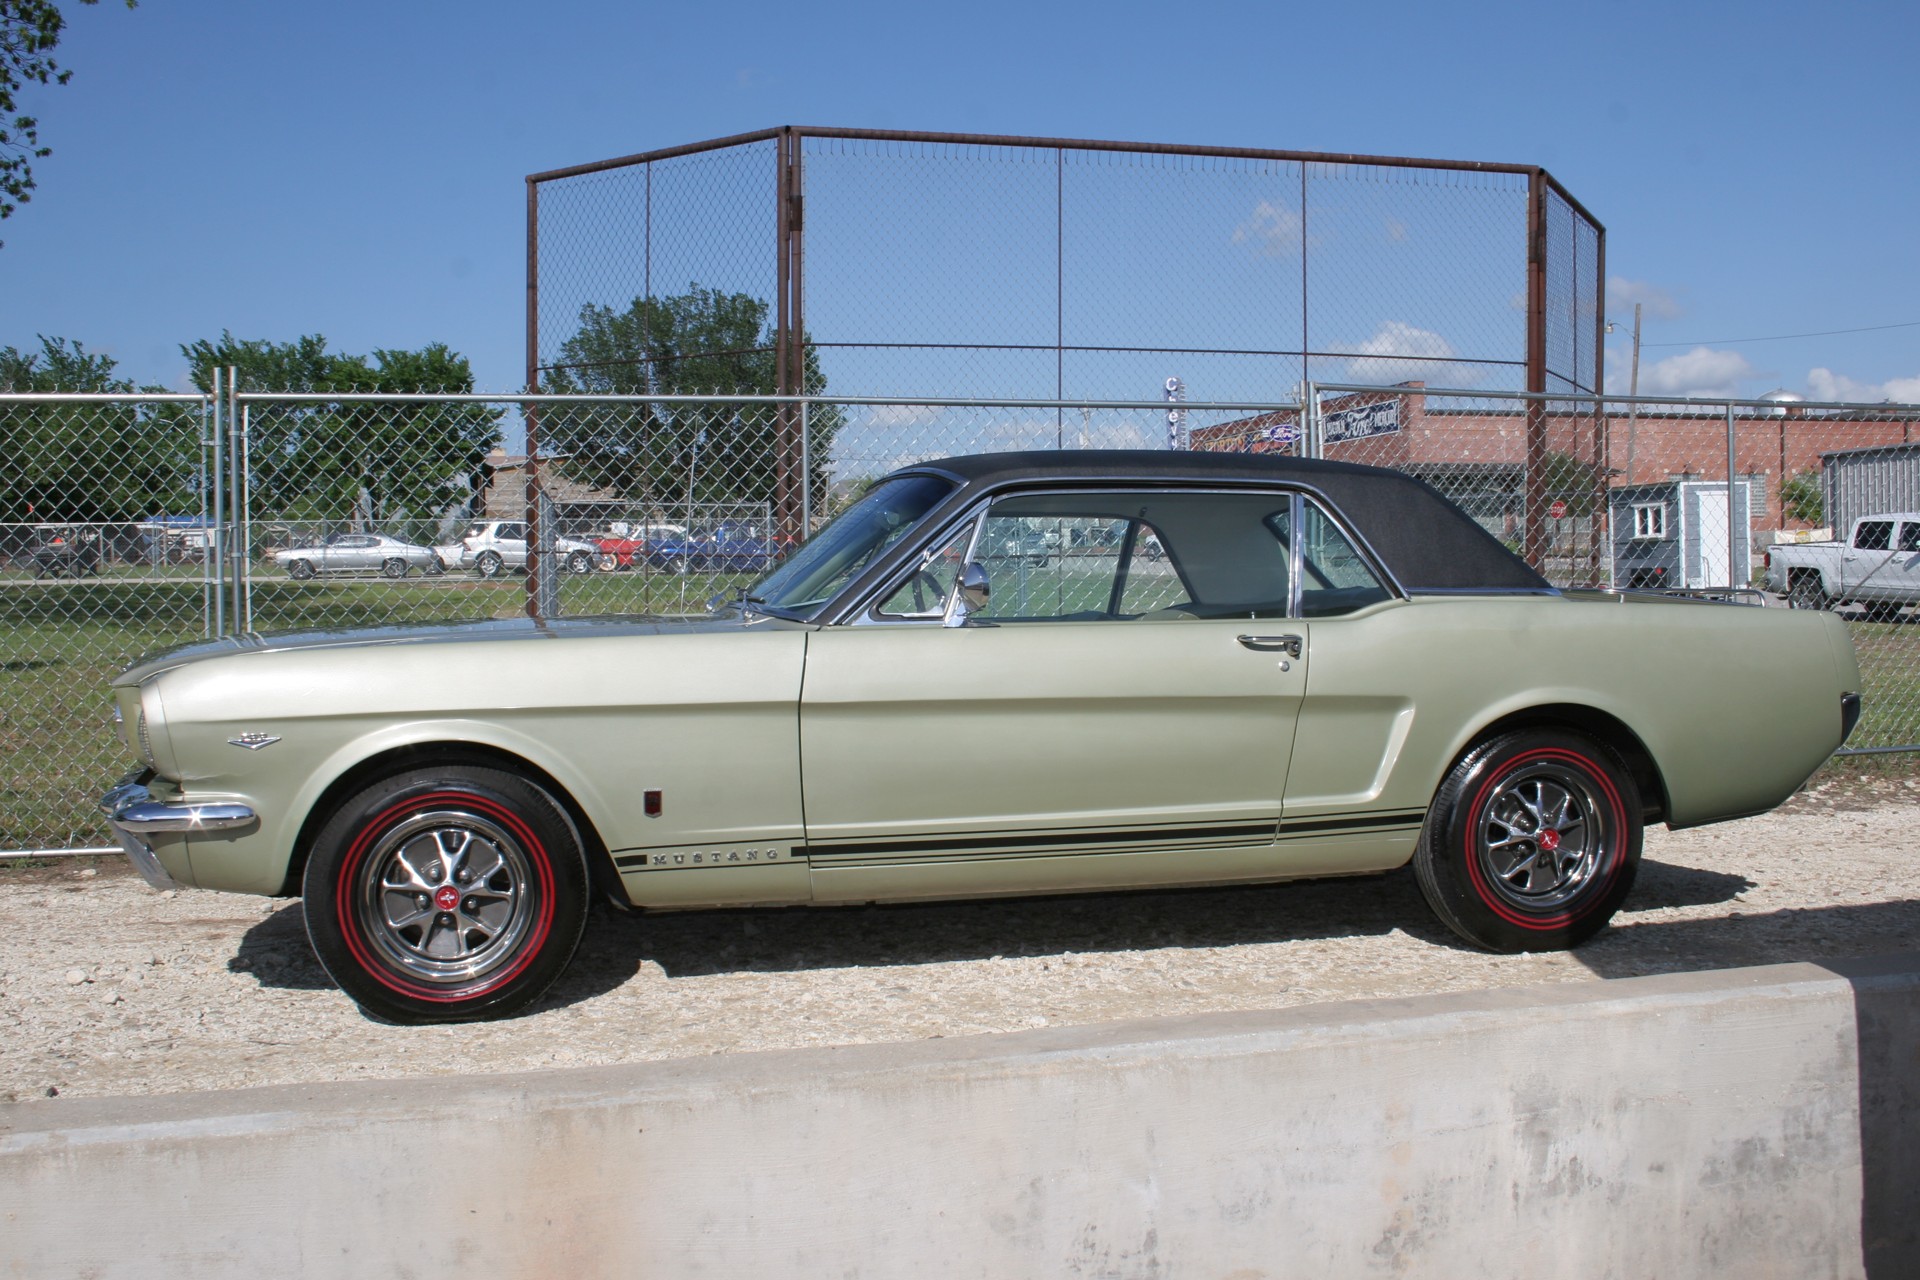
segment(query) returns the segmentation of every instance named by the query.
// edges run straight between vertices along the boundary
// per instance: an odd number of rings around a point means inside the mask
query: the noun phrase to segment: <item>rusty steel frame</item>
[[[538,196],[541,183],[648,165],[648,206],[652,163],[770,141],[775,142],[776,258],[775,351],[777,393],[783,396],[805,394],[803,142],[812,139],[1054,150],[1063,179],[1066,151],[1146,154],[1291,163],[1301,165],[1302,219],[1307,217],[1308,165],[1344,166],[1503,174],[1527,178],[1525,393],[1538,396],[1547,392],[1547,199],[1550,192],[1595,231],[1598,249],[1595,280],[1600,291],[1594,343],[1593,394],[1604,390],[1604,225],[1545,168],[1538,165],[1383,155],[1029,136],[785,125],[534,173],[526,177],[528,200],[526,390],[539,390]],[[1536,565],[1545,554],[1546,411],[1536,399],[1527,418],[1524,555]],[[797,414],[783,409],[779,422],[775,509],[783,534],[799,533],[811,477],[800,471]],[[528,541],[532,544],[537,522],[537,421],[528,414]],[[1311,380],[1307,256],[1302,250],[1302,378]],[[1595,426],[1596,457],[1605,458],[1605,422]],[[529,573],[529,611],[539,617],[534,573]],[[1064,241],[1064,210],[1057,200],[1058,236]],[[1055,351],[1065,357],[1063,315]],[[647,241],[651,245],[650,207]]]

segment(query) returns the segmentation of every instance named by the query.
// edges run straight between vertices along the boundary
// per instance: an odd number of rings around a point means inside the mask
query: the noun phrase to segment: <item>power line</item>
[[[1915,327],[1920,327],[1920,321],[1914,321],[1866,327],[1762,337],[1674,342],[1642,343],[1644,347],[1716,346],[1852,334]]]

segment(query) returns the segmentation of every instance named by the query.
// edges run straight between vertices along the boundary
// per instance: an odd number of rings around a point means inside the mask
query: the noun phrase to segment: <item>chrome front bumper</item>
[[[161,890],[183,887],[169,875],[144,837],[145,833],[215,831],[241,826],[254,821],[257,816],[249,806],[235,803],[192,803],[170,804],[153,801],[146,784],[154,775],[144,770],[131,774],[102,798],[100,806],[130,862],[150,885]]]

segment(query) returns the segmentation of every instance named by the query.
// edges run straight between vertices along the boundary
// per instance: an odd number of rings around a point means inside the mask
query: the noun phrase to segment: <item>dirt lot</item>
[[[196,891],[156,894],[115,859],[0,868],[0,1099],[155,1093],[313,1081],[512,1071],[769,1049],[993,1033],[1040,1026],[1908,951],[1920,944],[1920,780],[1899,776],[1829,779],[1769,816],[1682,833],[1650,832],[1639,887],[1612,929],[1574,955],[1494,956],[1460,947],[1429,916],[1409,875],[1252,888],[929,906],[633,917],[596,913],[575,966],[536,1011],[507,1023],[408,1029],[369,1020],[331,986],[307,949],[299,905]]]

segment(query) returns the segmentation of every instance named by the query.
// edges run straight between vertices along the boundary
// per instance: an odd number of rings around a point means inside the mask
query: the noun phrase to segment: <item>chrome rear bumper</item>
[[[246,805],[225,802],[168,804],[153,800],[146,784],[154,776],[149,771],[139,771],[124,779],[101,799],[100,806],[130,862],[150,885],[163,890],[183,887],[167,873],[143,835],[154,832],[216,831],[245,825],[257,819],[253,810]]]

